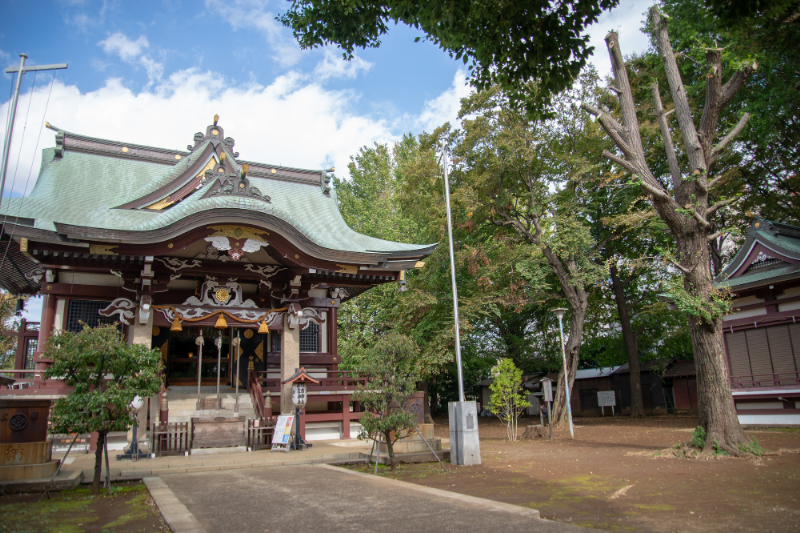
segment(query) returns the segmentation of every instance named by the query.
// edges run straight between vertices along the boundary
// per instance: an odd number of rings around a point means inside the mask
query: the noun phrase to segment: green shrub
[[[693,432],[688,443],[689,446],[695,447],[701,449],[705,448],[706,439],[707,435],[705,430],[701,426],[697,426]]]

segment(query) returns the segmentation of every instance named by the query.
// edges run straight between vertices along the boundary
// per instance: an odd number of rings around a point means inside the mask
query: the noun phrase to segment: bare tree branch
[[[734,128],[713,148],[707,162],[709,168],[717,159],[734,138],[742,131],[749,120],[751,114],[747,113],[744,113]],[[709,189],[712,185],[710,182]],[[715,181],[711,182],[715,184]]]
[[[653,98],[655,110],[657,116],[661,131],[674,188],[676,194],[682,183],[681,174],[677,156],[674,147],[671,134],[662,103],[659,90],[658,83],[654,82],[651,86],[651,93]]]
[[[695,218],[702,228],[707,229],[711,227],[711,224],[699,213],[689,204],[685,204],[684,209],[688,210],[694,219]]]
[[[719,209],[725,206],[729,205],[733,203],[739,199],[738,197],[733,197],[726,200],[717,203],[710,207],[706,211],[706,217],[711,215]]]

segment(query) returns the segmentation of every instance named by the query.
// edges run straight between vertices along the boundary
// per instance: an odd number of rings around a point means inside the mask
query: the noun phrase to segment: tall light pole
[[[450,204],[447,151],[443,149],[441,158],[443,166],[449,249],[454,310],[456,359],[458,383],[459,402],[449,402],[448,408],[449,416],[449,428],[451,449],[450,453],[451,463],[462,465],[481,465],[479,436],[477,421],[477,406],[475,401],[466,401],[464,392],[458,308],[458,301],[452,230],[452,220]]]
[[[66,69],[68,65],[66,63],[25,67],[26,54],[20,54],[20,63],[18,68],[10,67],[5,70],[6,73],[12,73],[17,72],[13,97],[11,101],[11,105],[2,156],[2,160],[0,168],[0,201],[1,201],[6,179],[6,175],[8,166],[9,151],[10,151],[17,105],[21,83],[22,75],[26,72],[32,71],[47,70]]]
[[[455,325],[455,341],[457,372],[459,399],[460,403],[465,401],[463,382],[463,378],[461,354],[458,305],[456,277],[454,258],[454,249],[452,231],[452,226],[450,202],[447,158],[447,153],[443,150],[442,157],[442,161],[444,174],[445,192],[447,223],[449,246],[449,252],[451,271],[451,277],[454,309]]]
[[[563,329],[563,319],[564,313],[568,310],[565,308],[558,308],[554,310],[554,312],[558,318],[560,331],[560,341],[562,356],[564,371],[564,383],[565,397],[567,409],[570,435],[574,440],[574,433],[571,408],[569,383],[567,362],[566,360],[564,340]]]

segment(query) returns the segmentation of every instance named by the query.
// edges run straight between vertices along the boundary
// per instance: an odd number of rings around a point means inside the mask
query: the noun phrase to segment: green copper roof
[[[173,207],[159,211],[143,209],[114,209],[118,206],[141,197],[166,185],[186,171],[205,149],[205,142],[175,164],[166,164],[64,149],[62,157],[56,157],[56,149],[44,149],[42,167],[36,184],[29,197],[4,199],[0,214],[35,219],[35,228],[53,231],[56,223],[112,230],[148,231],[165,227],[190,214],[220,208],[244,210],[272,215],[292,225],[312,242],[323,248],[354,252],[380,252],[421,250],[430,246],[392,242],[359,234],[347,226],[338,209],[334,190],[325,195],[320,185],[249,176],[251,185],[270,198],[270,202],[240,196],[220,195],[201,199],[212,183],[197,190]]]

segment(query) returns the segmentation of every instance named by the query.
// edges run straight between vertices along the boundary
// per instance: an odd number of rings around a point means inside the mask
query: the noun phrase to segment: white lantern
[[[307,397],[306,384],[301,382],[296,382],[292,384],[292,401],[294,406],[300,408],[304,407],[306,405]]]
[[[144,404],[144,402],[142,398],[138,396],[135,396],[130,405],[131,405],[132,409],[138,411]]]

